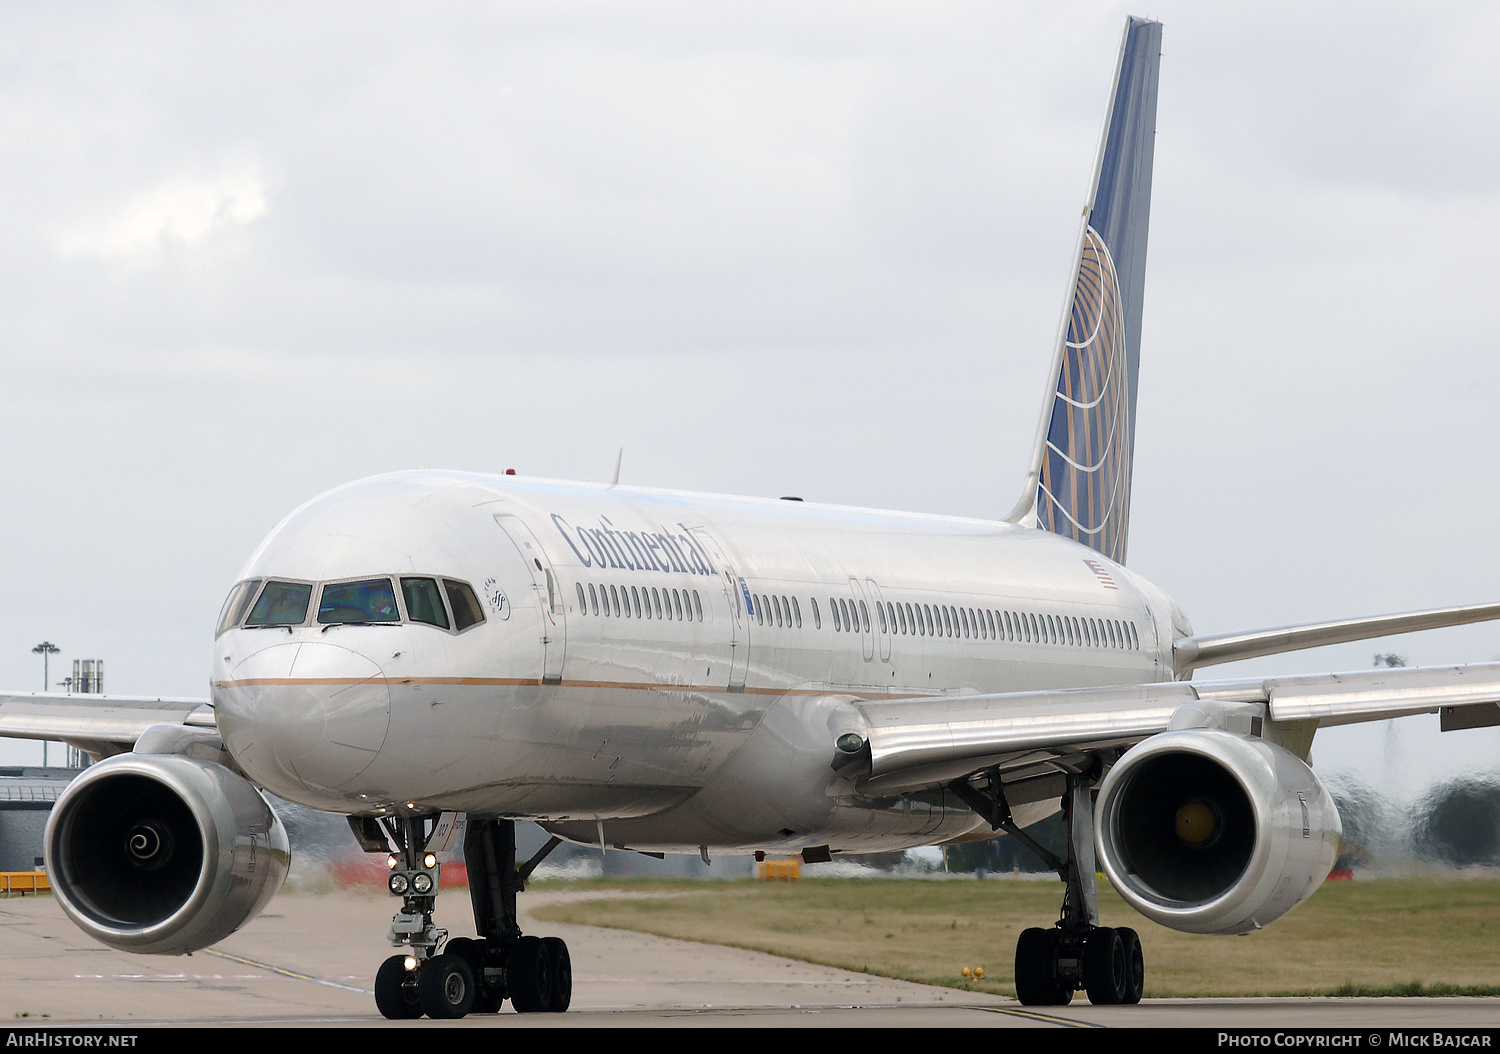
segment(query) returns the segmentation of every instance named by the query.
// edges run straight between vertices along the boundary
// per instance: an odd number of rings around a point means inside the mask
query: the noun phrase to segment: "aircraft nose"
[[[381,668],[368,657],[343,646],[320,642],[287,642],[258,650],[233,667],[230,678],[215,685],[214,696],[219,730],[228,749],[249,775],[274,792],[289,798],[295,792],[335,790],[356,778],[373,761],[385,739],[390,717],[390,694]]]

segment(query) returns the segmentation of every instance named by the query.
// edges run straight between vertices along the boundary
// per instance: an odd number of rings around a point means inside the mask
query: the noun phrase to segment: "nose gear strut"
[[[389,891],[403,901],[387,935],[394,946],[411,949],[386,960],[375,975],[376,1006],[388,1019],[461,1018],[471,1012],[494,1013],[508,997],[518,1012],[563,1012],[571,1002],[572,975],[569,953],[562,939],[524,936],[517,921],[516,897],[535,868],[562,841],[554,837],[526,863],[517,866],[514,821],[471,817],[466,825],[464,846],[477,938],[453,937],[433,923],[441,866],[428,847],[439,824],[437,815],[393,817],[350,817],[350,824],[365,850],[390,852]]]

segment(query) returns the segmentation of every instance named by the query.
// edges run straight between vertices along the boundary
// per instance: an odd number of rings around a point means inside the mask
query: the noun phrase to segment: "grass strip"
[[[804,878],[801,882],[609,880],[545,884],[548,889],[598,890],[602,896],[547,905],[534,913],[549,921],[612,927],[753,950],[854,971],[947,987],[1011,994],[1014,945],[1022,928],[1053,923],[1060,903],[1060,883],[1003,879],[965,880],[833,879]],[[1277,995],[1364,996],[1500,996],[1500,880],[1496,879],[1454,878],[1327,882],[1309,902],[1267,929],[1240,938],[1182,934],[1144,920],[1101,881],[1100,906],[1103,925],[1133,927],[1142,935],[1149,997],[1231,997]],[[959,971],[982,965],[985,979],[968,982]],[[654,896],[618,897],[620,892]]]

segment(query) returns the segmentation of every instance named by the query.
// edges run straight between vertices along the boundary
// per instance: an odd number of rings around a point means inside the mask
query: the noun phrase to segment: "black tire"
[[[513,945],[508,962],[508,989],[513,1008],[517,1013],[536,1013],[549,1011],[553,987],[551,977],[551,960],[541,940],[536,937],[520,937]]]
[[[474,978],[475,994],[470,1013],[496,1013],[502,1008],[504,997],[503,987],[487,985],[484,972],[489,945],[485,940],[463,937],[457,937],[449,940],[444,948],[445,953],[458,956],[467,963]]]
[[[1143,996],[1144,982],[1144,966],[1142,946],[1137,932],[1128,928],[1121,928],[1116,931],[1124,944],[1126,962],[1129,974],[1125,995],[1121,1002],[1130,1005],[1138,1004]]]
[[[395,955],[384,961],[377,972],[374,989],[377,1008],[386,1019],[396,1020],[420,1018],[423,1014],[413,977],[405,967],[405,955]]]
[[[456,954],[443,954],[428,960],[419,967],[417,979],[417,994],[422,1010],[432,1019],[457,1019],[465,1017],[471,1010],[475,996],[475,984],[473,974],[467,962]]]
[[[1124,1002],[1128,991],[1130,972],[1123,941],[1117,929],[1098,927],[1090,932],[1085,942],[1082,966],[1084,985],[1090,1002],[1096,1005],[1117,1005]]]
[[[566,944],[561,938],[548,937],[541,940],[550,962],[551,970],[551,981],[548,1011],[558,1013],[566,1012],[571,1002],[572,983],[571,962]]]
[[[1035,1006],[1065,1005],[1071,1002],[1073,991],[1071,984],[1060,980],[1057,975],[1057,934],[1055,930],[1030,928],[1022,932],[1017,942],[1014,980],[1018,1000],[1024,1005]]]

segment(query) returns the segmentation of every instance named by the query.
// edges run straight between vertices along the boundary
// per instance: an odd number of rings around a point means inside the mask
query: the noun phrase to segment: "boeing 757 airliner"
[[[250,557],[216,625],[209,700],[21,695],[0,696],[0,734],[70,742],[96,758],[57,801],[46,832],[47,867],[60,904],[88,934],[118,950],[177,955],[212,945],[255,916],[278,889],[289,865],[288,838],[261,791],[347,817],[364,849],[388,856],[394,954],[377,970],[375,1003],[387,1018],[458,1018],[472,1012],[567,1010],[573,985],[565,943],[520,932],[516,898],[538,861],[561,840],[650,853],[799,853],[808,860],[1014,834],[1055,867],[1065,887],[1057,923],[1024,931],[1016,947],[1016,991],[1025,1004],[1137,1002],[1145,973],[1136,932],[1099,926],[1095,868],[1144,916],[1182,931],[1238,935],[1271,923],[1307,898],[1327,875],[1340,841],[1339,815],[1306,759],[1319,726],[1440,710],[1444,729],[1500,725],[1500,665],[1223,681],[1194,679],[1194,670],[1235,659],[1500,617],[1500,604],[1198,637],[1172,599],[1126,566],[1161,25],[1128,20],[1028,478],[1014,510],[994,521],[454,472],[407,472],[355,482],[313,499],[286,517]],[[478,938],[449,938],[436,916],[440,852],[463,847]],[[1022,827],[1061,808],[1069,841],[1061,857],[1029,839]],[[536,858],[518,861],[513,826],[534,819],[556,837]]]

